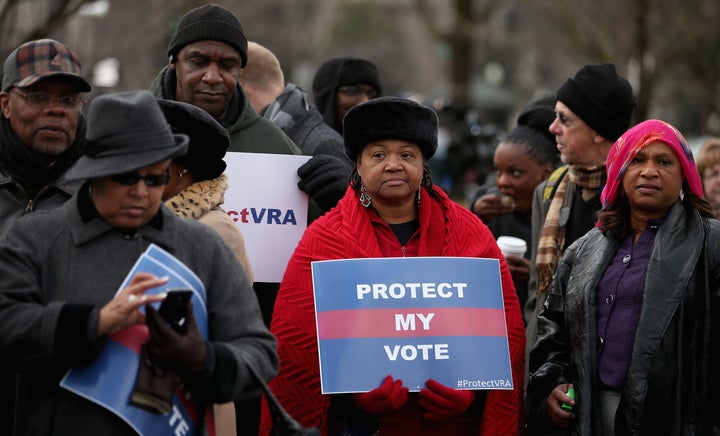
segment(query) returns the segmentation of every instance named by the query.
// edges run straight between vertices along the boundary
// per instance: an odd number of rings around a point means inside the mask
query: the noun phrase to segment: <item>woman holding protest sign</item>
[[[338,206],[316,221],[308,228],[289,262],[276,303],[271,330],[277,337],[281,364],[280,374],[271,383],[272,390],[294,418],[306,426],[318,426],[324,434],[371,434],[379,430],[384,435],[413,433],[419,435],[451,434],[516,435],[520,430],[524,355],[524,330],[517,298],[507,265],[490,232],[472,213],[450,200],[444,192],[432,184],[427,161],[436,151],[438,120],[433,110],[408,100],[392,97],[382,97],[357,106],[347,113],[344,120],[345,152],[356,164],[348,190]],[[460,390],[429,378],[419,392],[411,394],[401,380],[389,376],[377,382],[378,388],[364,393],[333,395],[321,395],[311,261],[337,259],[406,257],[417,256],[477,257],[499,259],[501,273],[502,292],[514,390]],[[268,434],[271,425],[267,409],[263,409],[261,433]]]
[[[238,261],[220,237],[204,224],[176,217],[161,201],[171,159],[187,152],[187,135],[172,133],[155,98],[146,91],[103,95],[95,99],[89,109],[86,153],[66,175],[69,179],[86,180],[78,194],[57,211],[31,214],[18,220],[0,243],[0,349],[3,367],[18,372],[15,435],[71,435],[204,434],[204,414],[183,414],[181,409],[194,402],[202,412],[204,404],[225,402],[258,395],[260,388],[247,368],[251,365],[267,380],[273,376],[278,365],[274,340],[264,325],[252,287]],[[177,316],[186,322],[171,327],[150,304],[164,300],[167,284],[179,281],[174,273],[181,270],[195,281],[193,303],[179,306]],[[156,245],[183,264],[170,259],[160,265],[177,265],[164,278],[140,268],[131,276],[141,255]],[[98,382],[84,386],[64,383],[74,375],[101,362],[118,362],[122,363],[91,375],[108,382],[86,395]],[[180,381],[192,395],[172,398]],[[158,425],[163,431],[150,431],[144,425]],[[195,315],[201,311],[208,323]],[[139,368],[128,374],[127,367]]]

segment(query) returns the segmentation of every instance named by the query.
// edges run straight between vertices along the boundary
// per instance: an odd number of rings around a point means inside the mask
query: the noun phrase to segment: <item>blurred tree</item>
[[[36,0],[32,1],[14,0],[3,0],[0,4],[0,27],[1,31],[0,44],[0,49],[5,56],[18,45],[24,41],[46,37],[61,28],[70,17],[74,16],[82,5],[91,1],[89,0]]]
[[[593,0],[559,0],[539,2],[520,0],[538,19],[544,22],[544,37],[552,39],[552,46],[572,58],[587,62],[615,62],[622,74],[626,74],[632,82],[638,101],[634,119],[642,120],[655,116],[666,117],[684,131],[707,133],[711,126],[710,120],[717,116],[718,86],[720,66],[720,33],[714,31],[720,17],[720,2],[703,0],[607,0],[600,2]],[[702,107],[692,111],[696,116],[693,121],[684,117],[676,89],[684,96],[688,93],[679,88],[700,90],[693,93],[697,99],[689,104]],[[670,100],[656,100],[663,96]],[[688,80],[677,80],[685,76]]]

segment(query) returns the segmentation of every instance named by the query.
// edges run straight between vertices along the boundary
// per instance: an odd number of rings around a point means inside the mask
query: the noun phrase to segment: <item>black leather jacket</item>
[[[718,426],[718,365],[720,361],[720,311],[720,222],[713,219],[702,219],[697,212],[677,202],[671,209],[656,236],[647,270],[643,304],[627,378],[616,417],[615,426],[617,435],[710,435]],[[608,264],[619,246],[619,241],[607,238],[597,229],[593,229],[567,249],[559,266],[544,307],[538,318],[538,336],[530,355],[531,378],[528,387],[531,408],[528,423],[528,434],[548,434],[539,430],[540,424],[549,422],[545,416],[545,400],[554,387],[562,383],[574,383],[576,398],[575,413],[578,419],[568,433],[575,435],[600,435],[597,362],[596,303],[597,286]],[[704,237],[707,232],[707,251],[703,250]]]

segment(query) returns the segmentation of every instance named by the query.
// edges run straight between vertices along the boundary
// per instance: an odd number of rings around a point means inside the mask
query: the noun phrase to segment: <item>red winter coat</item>
[[[442,256],[495,258],[500,260],[504,302],[511,360],[514,390],[501,390],[489,391],[480,416],[470,417],[464,416],[454,421],[439,422],[423,420],[418,413],[400,408],[399,414],[420,422],[408,422],[404,429],[418,435],[427,434],[517,435],[522,421],[522,394],[524,367],[525,334],[519,304],[509,270],[492,234],[477,217],[451,200],[438,188],[433,188],[437,198],[433,198],[423,188],[419,209],[419,229],[405,247],[401,247],[389,226],[383,222],[373,210],[361,206],[357,194],[350,188],[335,208],[317,220],[307,229],[289,262],[276,301],[270,331],[278,338],[278,352],[280,359],[280,373],[270,384],[272,390],[289,413],[303,425],[320,427],[324,435],[328,435],[328,410],[333,396],[321,394],[311,266],[312,261],[353,258],[373,258],[397,256]],[[261,434],[269,434],[271,422],[267,407],[264,403],[261,421]],[[408,407],[417,407],[412,394]],[[381,434],[388,435],[387,429],[381,428]]]

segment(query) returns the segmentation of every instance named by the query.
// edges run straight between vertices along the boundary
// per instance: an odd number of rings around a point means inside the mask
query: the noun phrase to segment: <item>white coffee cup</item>
[[[523,257],[526,252],[527,248],[527,244],[523,239],[515,237],[509,236],[501,236],[497,238],[497,244],[504,256],[514,256]]]

